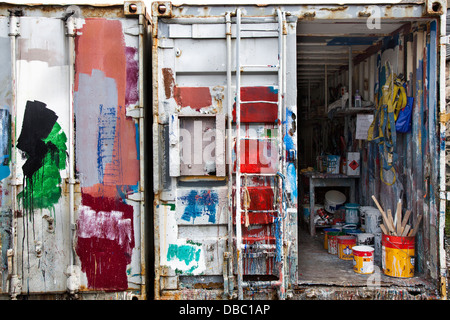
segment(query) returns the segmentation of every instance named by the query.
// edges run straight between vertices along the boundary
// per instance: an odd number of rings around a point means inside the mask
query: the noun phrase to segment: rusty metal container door
[[[5,66],[0,73],[2,88],[0,92],[1,156],[1,210],[5,232],[1,232],[2,248],[2,264],[8,272],[3,273],[3,293],[10,293],[14,299],[19,294],[45,294],[105,291],[118,292],[132,290],[142,295],[144,269],[141,213],[143,204],[141,195],[143,182],[141,171],[142,151],[142,65],[143,5],[126,3],[125,8],[121,6],[102,8],[102,17],[98,17],[97,8],[72,6],[46,10],[41,7],[25,6],[7,8],[0,18],[0,57]]]
[[[296,234],[297,219],[296,142],[296,102],[295,19],[289,22],[284,32],[287,56],[283,67],[287,71],[283,79],[289,83],[283,93],[274,66],[278,64],[278,26],[275,9],[268,7],[266,16],[247,22],[250,29],[242,33],[241,60],[243,64],[260,66],[242,75],[241,98],[246,106],[241,113],[241,151],[237,157],[236,144],[236,31],[235,8],[220,8],[218,15],[197,17],[193,15],[184,16],[182,9],[154,2],[152,13],[157,32],[153,36],[153,61],[154,93],[153,146],[155,209],[155,255],[156,265],[155,293],[157,298],[184,298],[207,294],[209,298],[230,298],[245,284],[237,283],[238,270],[236,250],[236,226],[242,224],[242,244],[248,247],[271,249],[259,252],[245,252],[241,275],[273,278],[279,272],[274,267],[276,237],[279,231],[274,221],[279,217],[273,207],[279,195],[276,174],[283,173],[285,178],[284,191],[285,207],[282,215],[286,228],[283,250],[290,266],[286,268],[286,284],[296,282],[297,253]],[[247,224],[243,214],[238,222],[236,214],[236,161],[239,156],[241,171],[249,174],[246,187],[251,199]],[[285,108],[279,116],[277,109],[278,93],[284,94]],[[278,122],[285,135],[280,136],[277,129]],[[283,145],[270,143],[279,139]],[[191,290],[204,287],[210,290]]]

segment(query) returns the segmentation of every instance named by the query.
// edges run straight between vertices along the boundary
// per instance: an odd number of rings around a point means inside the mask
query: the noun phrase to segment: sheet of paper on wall
[[[368,136],[368,130],[372,122],[374,117],[373,114],[357,114],[356,125],[356,130],[355,139],[366,140],[367,140]]]

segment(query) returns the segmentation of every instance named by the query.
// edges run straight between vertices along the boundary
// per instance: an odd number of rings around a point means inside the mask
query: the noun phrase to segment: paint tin
[[[374,248],[367,246],[355,246],[352,248],[353,254],[353,269],[356,273],[363,274],[370,274],[374,272]]]
[[[382,267],[384,274],[394,277],[408,278],[414,276],[415,250],[415,237],[403,237],[393,236],[382,234]]]
[[[360,224],[361,228],[365,231],[365,225],[366,225],[365,221],[366,211],[370,208],[372,208],[369,206],[360,206]]]
[[[381,233],[381,229],[380,226],[382,219],[381,213],[380,212],[377,208],[371,207],[365,207],[365,231],[369,233],[376,234]]]
[[[328,233],[331,232],[338,232],[341,230],[334,228],[326,228],[322,231],[324,231],[324,249],[327,250],[328,250]]]
[[[342,231],[346,233],[350,231],[358,230],[357,229],[357,225],[355,224],[347,224],[343,227]]]
[[[327,158],[327,173],[335,174],[339,174],[340,158],[340,156],[336,155],[328,155]]]
[[[328,235],[328,253],[335,255],[337,255],[338,251],[337,242],[337,237],[343,234],[341,233],[343,232],[329,232]]]
[[[359,204],[352,203],[349,203],[345,204],[345,220],[346,224],[353,224],[357,225],[360,223],[359,216]]]
[[[338,230],[342,231],[344,227],[344,223],[338,222],[334,224],[333,223],[332,228],[336,229],[340,229]]]
[[[374,235],[370,233],[361,233],[356,235],[356,241],[357,245],[362,245],[369,246],[375,249],[374,244]]]
[[[351,235],[356,237],[357,233],[358,234],[363,232],[359,229],[356,229],[352,230],[346,230],[345,233],[347,235]]]
[[[326,192],[325,196],[324,207],[327,212],[332,213],[333,213],[338,209],[344,204],[346,200],[346,196],[342,193],[336,190],[329,190],[331,191]]]
[[[375,234],[374,235],[374,239],[375,257],[375,262],[379,262],[381,261],[382,243],[382,233],[377,233]]]
[[[354,236],[344,235],[342,236],[338,236],[337,238],[338,252],[338,257],[343,260],[353,260],[352,247],[356,245],[356,239]]]

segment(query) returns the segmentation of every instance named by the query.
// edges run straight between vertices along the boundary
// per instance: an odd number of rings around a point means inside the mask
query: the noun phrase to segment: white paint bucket
[[[342,193],[336,190],[329,190],[325,195],[325,199],[324,206],[326,211],[330,213],[333,213],[340,207],[344,204],[346,200],[346,196]]]
[[[378,234],[374,234],[374,243],[375,253],[374,257],[376,262],[377,262],[381,261],[382,249],[382,233],[376,233]]]
[[[362,245],[366,246],[369,246],[373,248],[375,248],[374,245],[374,234],[368,233],[358,233],[360,234],[356,234],[356,239],[357,237],[356,244],[358,246]]]
[[[365,229],[365,224],[366,226],[365,220],[366,212],[369,210],[373,209],[375,207],[369,206],[360,206],[360,224],[362,229]]]
[[[371,207],[366,207],[365,212],[365,231],[369,233],[376,234],[381,233],[381,230],[380,225],[382,221],[382,217],[380,212],[377,208]]]

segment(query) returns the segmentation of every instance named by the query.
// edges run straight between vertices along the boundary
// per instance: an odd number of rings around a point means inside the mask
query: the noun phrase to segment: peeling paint
[[[128,289],[128,273],[135,244],[134,221],[134,208],[127,203],[127,195],[138,192],[139,174],[139,163],[138,134],[134,120],[126,116],[126,108],[139,101],[137,48],[126,46],[121,21],[102,19],[86,19],[76,43],[75,115],[77,136],[76,145],[77,159],[76,164],[81,183],[81,204],[79,211],[77,235],[78,239],[76,249],[81,261],[82,271],[86,273],[89,288],[118,291]]]

